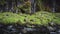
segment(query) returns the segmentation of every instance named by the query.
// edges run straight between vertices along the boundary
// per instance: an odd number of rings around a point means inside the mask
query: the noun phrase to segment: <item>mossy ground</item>
[[[10,12],[6,12],[0,13],[0,23],[7,24],[14,24],[12,23],[17,24],[15,23],[24,24],[31,24],[44,25],[48,25],[48,23],[54,21],[52,22],[59,23],[60,19],[60,17],[56,14],[58,13],[54,13],[54,14],[50,12],[42,11],[39,12],[37,12],[31,15],[27,14],[18,14]]]

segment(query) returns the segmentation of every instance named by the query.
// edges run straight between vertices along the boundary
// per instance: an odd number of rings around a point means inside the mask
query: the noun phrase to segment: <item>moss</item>
[[[55,18],[53,20],[54,23],[59,24],[60,24],[60,13],[55,13]]]
[[[57,16],[60,16],[55,13],[52,13],[44,11],[39,11],[41,12],[38,12],[34,14],[30,15],[31,14],[21,14],[23,13],[18,14],[10,12],[6,12],[0,13],[0,23],[9,24],[15,23],[22,24],[27,24],[25,23],[31,24],[44,25],[48,25],[48,23],[52,21],[58,24],[60,24],[60,17]]]
[[[0,23],[8,24],[11,23],[15,23],[19,20],[20,16],[17,14],[9,12],[3,12],[5,13],[0,13],[0,17],[1,15],[0,19]]]
[[[30,24],[38,24],[36,25],[41,24],[40,19],[35,18],[35,16],[33,15],[29,16],[27,16],[26,21],[27,22]]]
[[[44,11],[39,11],[41,12],[38,12],[34,15],[36,15],[36,18],[40,19],[42,25],[48,25],[48,23],[52,21],[54,17],[54,15],[52,13]]]

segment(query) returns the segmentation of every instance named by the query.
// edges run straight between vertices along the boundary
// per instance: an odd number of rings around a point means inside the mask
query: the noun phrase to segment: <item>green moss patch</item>
[[[60,13],[55,13],[55,18],[53,20],[54,23],[59,24],[60,24]]]
[[[31,24],[44,25],[48,25],[48,23],[52,21],[56,23],[59,23],[60,21],[60,17],[57,16],[57,14],[54,14],[49,12],[43,11],[39,11],[41,12],[36,12],[36,13],[31,15],[27,14],[18,14],[10,12],[6,12],[0,13],[0,23],[7,24],[17,23],[20,24]]]

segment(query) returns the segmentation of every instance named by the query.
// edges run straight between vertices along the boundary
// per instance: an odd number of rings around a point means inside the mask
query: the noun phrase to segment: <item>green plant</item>
[[[20,5],[15,9],[17,9],[21,12],[28,13],[31,13],[31,2],[29,1],[25,2],[23,2],[25,3]],[[22,10],[23,11],[21,11],[21,10]]]

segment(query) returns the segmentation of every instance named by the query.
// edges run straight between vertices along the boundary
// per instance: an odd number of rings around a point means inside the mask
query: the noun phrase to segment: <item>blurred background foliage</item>
[[[16,13],[21,12],[25,13],[23,12],[27,13],[31,13],[34,12],[35,11],[35,12],[43,10],[46,11],[50,11],[51,13],[52,9],[52,3],[53,5],[52,0],[0,0],[0,8],[1,6],[0,11],[2,12],[7,11],[11,11]],[[34,10],[34,11],[33,11],[33,10]]]

